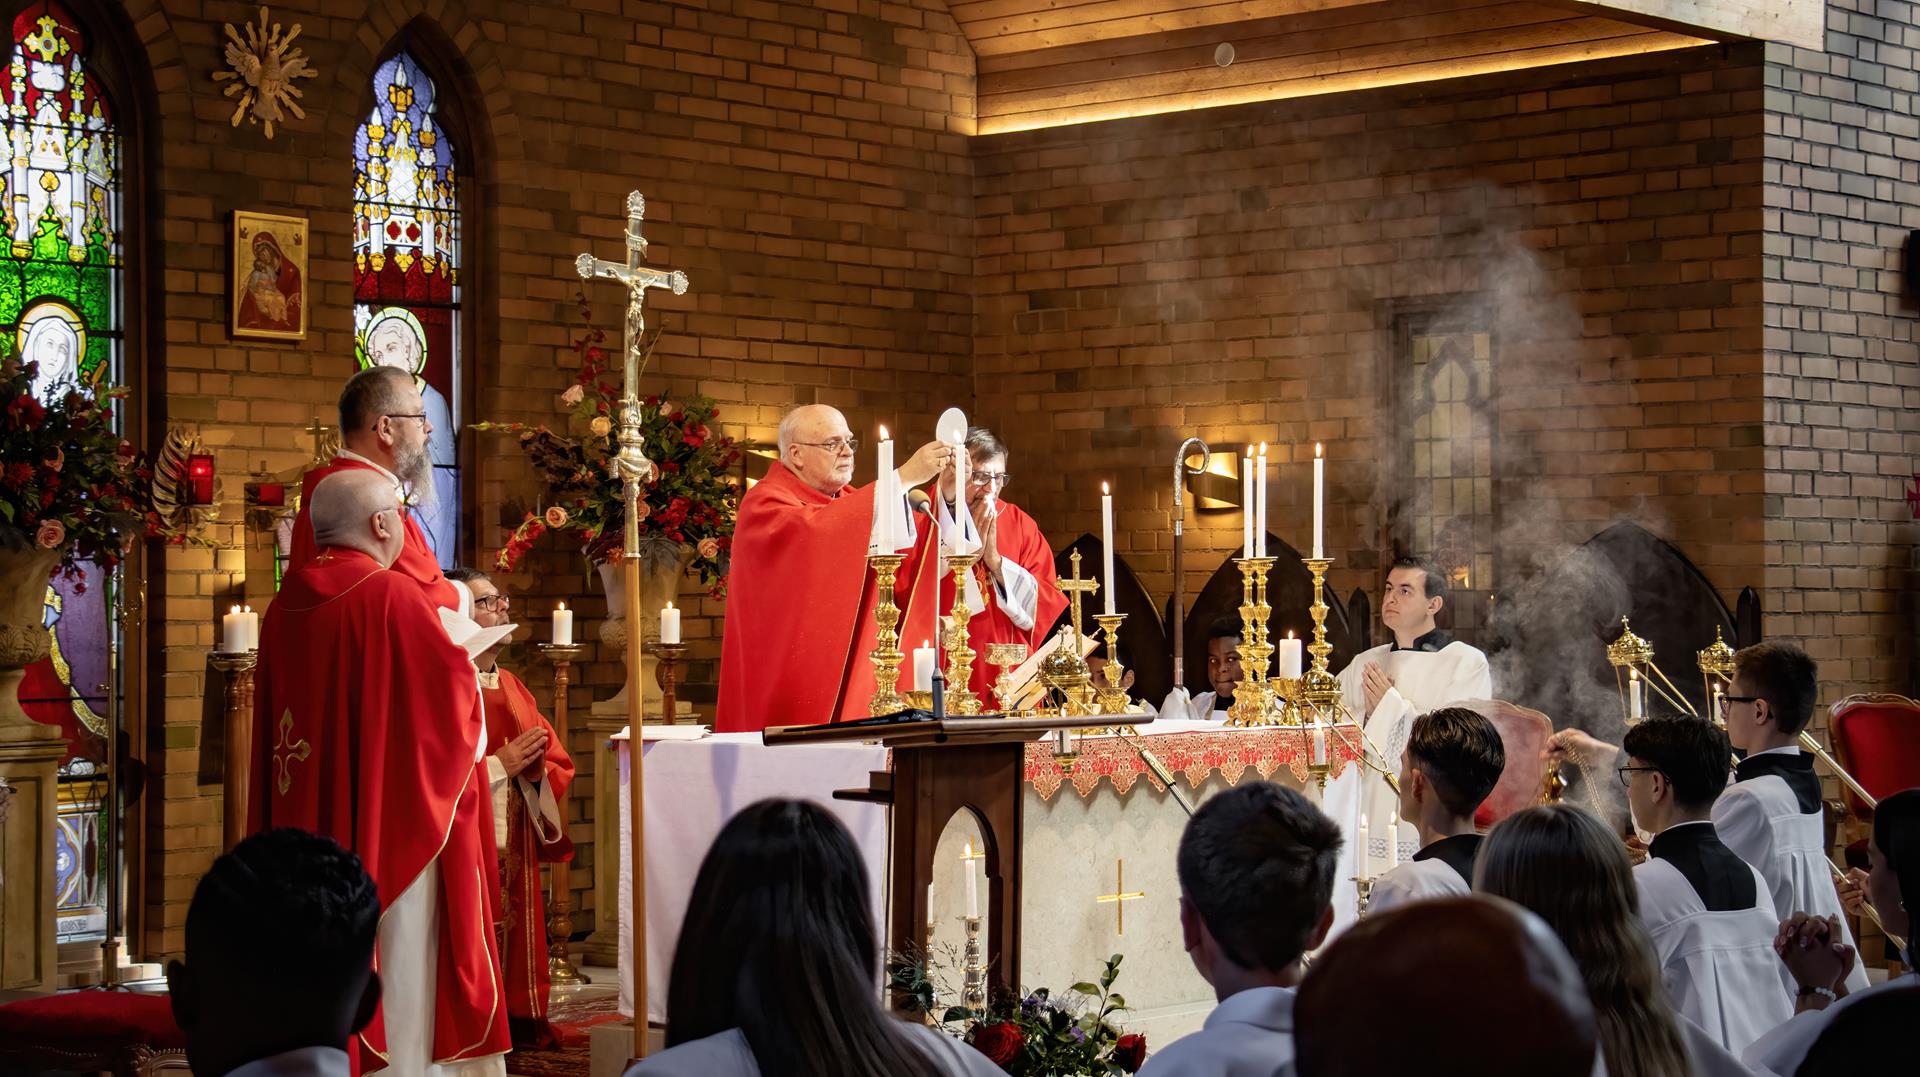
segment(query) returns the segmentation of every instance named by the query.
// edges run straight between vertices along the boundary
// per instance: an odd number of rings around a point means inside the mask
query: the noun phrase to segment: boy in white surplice
[[[1371,892],[1370,912],[1376,913],[1413,900],[1470,894],[1474,863],[1482,838],[1475,830],[1474,815],[1499,780],[1505,764],[1504,747],[1497,729],[1482,714],[1464,707],[1444,707],[1415,719],[1399,767],[1401,817],[1414,823],[1423,845],[1411,858],[1378,877]]]
[[[1624,762],[1619,768],[1636,827],[1653,835],[1647,861],[1634,869],[1641,914],[1659,959],[1665,987],[1676,1008],[1734,1054],[1792,1015],[1781,963],[1772,948],[1780,920],[1763,877],[1719,840],[1708,814],[1726,784],[1730,749],[1725,735],[1708,721],[1692,717],[1655,717],[1628,728],[1623,742]]]
[[[1813,758],[1800,750],[1797,737],[1810,721],[1817,698],[1817,664],[1799,647],[1780,641],[1767,641],[1737,651],[1730,690],[1719,699],[1731,746],[1745,754],[1735,769],[1735,781],[1714,804],[1711,819],[1722,842],[1763,875],[1782,920],[1802,911],[1814,917],[1834,917],[1839,921],[1842,944],[1854,946],[1832,875],[1825,845],[1824,807]],[[1857,962],[1846,978],[1849,990],[1863,990],[1868,984],[1863,967]]]

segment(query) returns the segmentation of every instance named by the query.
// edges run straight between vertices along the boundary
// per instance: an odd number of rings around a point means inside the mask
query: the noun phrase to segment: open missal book
[[[444,629],[451,640],[465,650],[470,660],[489,649],[511,634],[518,626],[512,623],[490,627],[482,627],[470,618],[456,611],[442,607],[438,611]]]
[[[1030,710],[1042,702],[1048,690],[1039,677],[1039,670],[1043,661],[1062,645],[1062,641],[1072,639],[1071,632],[1063,633],[1056,631],[1020,665],[1011,672],[1010,681],[1014,688],[1012,711]],[[1083,659],[1092,653],[1098,645],[1097,639],[1090,635],[1081,637],[1081,655]]]

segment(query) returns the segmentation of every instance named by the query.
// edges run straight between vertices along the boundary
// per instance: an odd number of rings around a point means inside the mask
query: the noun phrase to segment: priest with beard
[[[1356,850],[1352,840],[1342,848],[1334,901],[1337,930],[1357,917],[1354,877],[1358,869],[1377,876],[1391,863],[1409,860],[1419,847],[1419,832],[1410,819],[1393,824],[1401,801],[1382,773],[1398,767],[1408,743],[1414,719],[1421,714],[1464,701],[1492,698],[1490,669],[1484,653],[1439,629],[1436,619],[1445,602],[1446,582],[1438,567],[1418,558],[1399,558],[1390,569],[1381,606],[1381,620],[1394,639],[1359,654],[1338,676],[1348,712],[1363,729],[1367,766],[1352,765],[1328,783],[1322,808],[1351,834],[1357,835],[1363,816],[1367,824],[1370,850]]]
[[[307,563],[317,553],[309,509],[316,486],[327,477],[345,470],[365,470],[386,480],[402,512],[405,542],[393,569],[416,580],[434,605],[456,610],[459,592],[444,577],[440,564],[411,508],[417,501],[435,498],[429,439],[434,430],[413,375],[398,368],[378,365],[361,370],[348,380],[338,401],[339,423],[343,447],[328,465],[307,472],[303,480],[302,505],[294,524],[292,544],[286,568],[289,573]]]
[[[507,638],[475,656],[487,729],[487,764],[492,810],[491,840],[499,857],[504,901],[499,910],[509,1014],[515,1045],[545,1048],[559,1044],[547,1019],[551,986],[540,864],[551,861],[561,873],[575,853],[567,831],[563,805],[576,768],[551,723],[541,713],[530,689],[513,673],[496,662]],[[509,599],[486,573],[465,567],[451,570],[447,577],[471,593],[471,620],[485,628],[509,624]]]
[[[314,556],[288,574],[263,623],[259,651],[249,796],[249,832],[289,826],[328,836],[358,855],[378,887],[382,911],[375,960],[383,992],[379,1013],[352,1041],[356,1072],[386,1070],[398,1077],[501,1077],[510,1040],[500,960],[494,937],[497,869],[487,796],[486,737],[475,670],[464,649],[450,641],[437,611],[416,579],[393,568],[405,549],[407,532],[387,476],[354,466],[318,481],[306,505],[314,530]]]

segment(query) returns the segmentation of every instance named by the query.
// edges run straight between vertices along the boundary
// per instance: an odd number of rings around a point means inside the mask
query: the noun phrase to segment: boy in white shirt
[[[1482,839],[1475,827],[1474,814],[1496,785],[1504,769],[1504,748],[1497,729],[1484,715],[1464,707],[1444,707],[1415,719],[1400,764],[1399,792],[1401,819],[1415,823],[1422,847],[1410,860],[1387,871],[1373,884],[1369,912],[1379,912],[1416,899],[1470,894],[1474,860]]]

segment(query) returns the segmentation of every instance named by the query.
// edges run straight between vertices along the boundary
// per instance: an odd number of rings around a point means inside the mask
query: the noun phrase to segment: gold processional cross
[[[296,741],[292,739],[293,716],[289,710],[284,712],[278,726],[278,733],[273,751],[273,762],[275,770],[277,791],[283,796],[290,789],[290,768],[292,763],[306,760],[312,754],[308,741],[303,738]]]
[[[1116,905],[1116,934],[1124,935],[1124,903],[1129,900],[1140,899],[1145,896],[1143,891],[1126,891],[1124,887],[1124,859],[1116,859],[1116,886],[1115,893],[1097,896],[1097,903],[1112,903]]]

